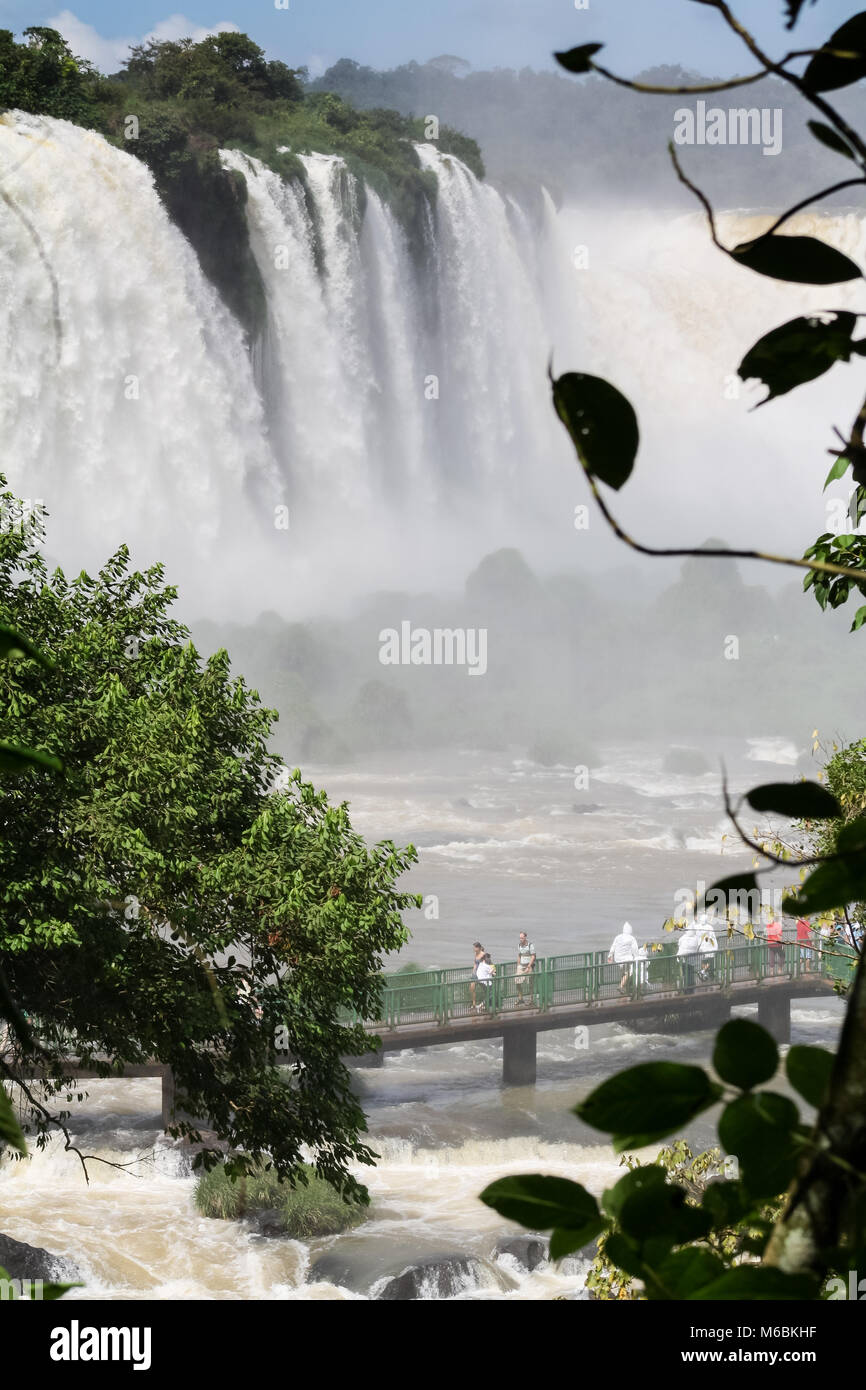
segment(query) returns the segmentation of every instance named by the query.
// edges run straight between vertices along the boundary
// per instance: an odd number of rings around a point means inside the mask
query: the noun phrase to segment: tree
[[[718,1102],[725,1102],[718,1128],[722,1146],[742,1164],[739,1181],[710,1189],[698,1212],[689,1205],[685,1188],[656,1164],[629,1174],[603,1197],[603,1211],[581,1185],[531,1176],[494,1185],[481,1195],[490,1206],[538,1228],[539,1211],[553,1233],[551,1251],[561,1256],[605,1231],[607,1254],[625,1274],[642,1279],[650,1298],[815,1298],[835,1269],[861,1267],[866,1257],[866,964],[859,955],[836,1059],[821,1049],[791,1048],[785,1064],[788,1081],[818,1112],[814,1126],[803,1125],[796,1105],[786,1096],[761,1088],[778,1070],[778,1051],[768,1033],[743,1019],[726,1024],[718,1035],[713,1060],[717,1081],[702,1068],[652,1062],[605,1081],[576,1110],[584,1121],[610,1134],[619,1151],[664,1138]],[[672,145],[669,151],[679,180],[701,201],[715,247],[750,272],[797,284],[831,284],[863,277],[853,260],[814,237],[778,233],[794,213],[843,189],[866,186],[866,143],[824,95],[866,78],[866,11],[851,18],[815,52],[771,60],[732,14],[726,0],[705,0],[747,45],[759,72],[725,82],[661,87],[617,77],[597,62],[600,45],[592,42],[556,56],[565,69],[579,76],[593,71],[627,88],[667,94],[730,90],[771,74],[792,85],[824,118],[809,125],[817,141],[853,163],[858,172],[787,209],[760,237],[729,249],[719,239],[712,205],[685,175]],[[618,539],[644,554],[753,559],[798,567],[822,606],[842,604],[852,592],[866,592],[866,538],[822,536],[802,559],[714,546],[663,549],[637,541],[618,523],[601,488],[620,490],[633,474],[639,443],[638,418],[630,402],[609,381],[574,371],[552,382],[554,407],[570,436],[593,498]],[[845,817],[839,799],[815,782],[754,788],[746,797],[752,809],[812,822],[846,822],[831,836],[829,852],[794,861],[808,876],[782,905],[788,912],[811,915],[866,899],[866,816]],[[795,319],[767,333],[739,363],[741,378],[760,378],[768,387],[767,401],[866,351],[863,341],[853,339],[858,315],[831,309],[826,315]],[[778,1220],[765,1228],[754,1249],[759,1265],[723,1261],[707,1245],[714,1229],[753,1218],[757,1202],[783,1193],[786,1197]],[[846,437],[839,434],[829,479],[852,475],[852,525],[866,513],[866,402]],[[726,806],[742,839],[773,865],[791,863],[748,839],[726,794]],[[709,889],[731,893],[756,887],[754,873],[732,877]],[[803,0],[789,0],[789,29],[796,23]],[[790,70],[797,56],[810,58],[802,76]],[[866,619],[865,606],[851,625],[856,630]]]
[[[11,30],[0,30],[0,109],[15,108],[40,113],[87,124],[93,116],[92,87],[96,74],[92,64],[74,55],[59,31],[43,26],[34,26],[24,31],[26,43],[16,44]]]
[[[165,585],[161,567],[133,573],[124,547],[94,576],[49,574],[39,550],[41,522],[0,532],[0,620],[27,634],[55,663],[49,678],[27,657],[0,672],[3,733],[48,756],[62,749],[64,776],[36,768],[0,790],[0,973],[33,1029],[11,1026],[12,1050],[0,1059],[0,1073],[22,1085],[26,1128],[36,1128],[38,1145],[58,1118],[28,1078],[42,1079],[48,1098],[69,1092],[69,1055],[107,1075],[123,1065],[153,1059],[172,1068],[179,1102],[174,1134],[200,1136],[196,1115],[239,1155],[238,1166],[270,1160],[280,1176],[303,1181],[302,1148],[306,1146],[318,1173],[352,1197],[365,1198],[348,1165],[374,1161],[361,1136],[366,1125],[342,1059],[373,1047],[360,1020],[378,1016],[382,956],[400,947],[408,936],[400,914],[419,900],[396,891],[395,881],[415,856],[386,842],[369,849],[351,827],[345,805],[336,807],[267,751],[273,716],[241,679],[234,679],[224,650],[203,661],[169,611],[176,592]],[[218,1156],[212,1135],[200,1155],[206,1167]],[[277,1047],[289,1066],[277,1067]]]

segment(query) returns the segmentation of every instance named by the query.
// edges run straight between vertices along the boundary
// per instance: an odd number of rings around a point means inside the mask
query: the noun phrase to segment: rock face
[[[548,1259],[548,1242],[544,1236],[530,1233],[506,1238],[499,1241],[494,1250],[494,1258],[501,1256],[510,1256],[526,1271],[531,1272]]]
[[[31,1280],[40,1279],[46,1282],[69,1282],[81,1279],[80,1272],[72,1262],[39,1247],[34,1247],[0,1234],[0,1265],[10,1277],[19,1280]]]
[[[502,1266],[460,1250],[444,1248],[432,1241],[425,1243],[413,1240],[400,1249],[384,1248],[380,1242],[360,1234],[342,1238],[333,1246],[313,1258],[307,1282],[328,1282],[381,1301],[401,1301],[447,1299],[471,1288],[480,1287],[505,1290],[515,1287],[515,1281]]]
[[[375,1299],[382,1301],[398,1301],[424,1299],[447,1299],[463,1289],[478,1284],[480,1272],[478,1262],[470,1258],[447,1256],[440,1259],[431,1257],[409,1267],[377,1289]]]

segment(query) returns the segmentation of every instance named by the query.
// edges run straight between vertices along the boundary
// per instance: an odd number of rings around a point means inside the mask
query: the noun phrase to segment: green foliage
[[[246,35],[227,31],[201,40],[150,41],[133,47],[121,73],[105,79],[88,63],[73,57],[61,36],[52,30],[27,30],[31,42],[17,46],[10,31],[0,31],[0,105],[60,116],[97,129],[119,148],[143,160],[153,172],[157,188],[174,220],[196,249],[203,270],[251,335],[264,324],[265,302],[261,279],[249,247],[244,210],[246,188],[243,180],[221,167],[219,148],[238,148],[264,162],[284,178],[303,178],[303,168],[296,155],[317,152],[342,156],[356,175],[369,183],[391,206],[408,233],[410,245],[419,253],[436,190],[436,178],[421,167],[413,144],[425,140],[423,121],[384,109],[358,111],[333,92],[308,92],[304,86],[305,70],[266,60],[263,50]],[[480,178],[485,174],[477,142],[443,125],[437,147],[464,160]],[[277,154],[278,147],[288,147],[291,154]]]
[[[565,1179],[524,1176],[501,1180],[487,1188],[480,1199],[502,1214],[532,1229],[553,1229],[550,1252],[555,1259],[580,1247],[603,1227],[589,1285],[607,1297],[635,1297],[634,1281],[638,1279],[648,1300],[733,1298],[800,1299],[818,1296],[818,1280],[750,1263],[763,1253],[785,1192],[811,1139],[794,1102],[777,1092],[752,1089],[776,1075],[779,1053],[771,1037],[755,1024],[735,1019],[719,1031],[713,1064],[734,1093],[717,1083],[701,1068],[669,1063],[644,1064],[625,1071],[599,1085],[574,1111],[583,1121],[609,1133],[620,1150],[637,1147],[680,1127],[719,1099],[726,1101],[719,1122],[719,1140],[738,1165],[737,1179],[727,1182],[718,1149],[694,1158],[682,1139],[660,1153],[655,1164],[642,1166],[635,1158],[623,1159],[629,1170],[602,1198],[601,1213],[590,1193]],[[823,1060],[797,1057],[793,1072],[813,1096],[827,1067]]]
[[[237,1221],[250,1213],[275,1212],[282,1232],[289,1237],[304,1240],[336,1234],[351,1228],[365,1219],[365,1206],[356,1200],[344,1200],[340,1192],[317,1176],[312,1168],[303,1165],[297,1172],[295,1185],[280,1180],[273,1168],[260,1162],[247,1173],[234,1177],[226,1165],[220,1164],[198,1178],[195,1193],[195,1205],[204,1216]]]
[[[91,89],[95,72],[88,62],[73,55],[67,43],[57,31],[45,27],[35,26],[24,30],[25,43],[17,44],[10,30],[0,30],[0,109],[16,108],[30,112],[41,113],[87,125],[91,124],[95,111]]]
[[[340,1016],[376,1017],[382,958],[407,940],[401,914],[418,899],[396,892],[395,881],[415,856],[386,842],[369,849],[350,826],[346,806],[334,807],[295,771],[282,791],[270,790],[283,768],[268,750],[272,717],[242,680],[232,679],[225,651],[203,661],[169,611],[174,598],[160,567],[134,574],[124,547],[94,576],[49,574],[33,534],[0,534],[0,620],[49,653],[57,669],[50,679],[30,659],[0,666],[0,725],[17,740],[64,756],[64,777],[39,769],[0,786],[0,980],[34,1024],[36,1040],[16,1039],[13,1058],[45,1070],[50,1092],[66,1094],[65,1061],[73,1034],[75,1055],[107,1076],[115,1066],[153,1059],[172,1067],[181,1109],[204,1118],[220,1138],[256,1160],[266,1154],[281,1176],[298,1172],[307,1149],[320,1175],[352,1191],[347,1165],[374,1161],[360,1137],[366,1125],[341,1057],[364,1052],[368,1038],[360,1024],[340,1023]],[[282,1072],[272,1063],[278,1030],[293,1064]],[[171,1132],[197,1133],[196,1125],[180,1117]],[[46,1119],[37,1111],[28,1117],[42,1139]],[[210,1164],[218,1150],[206,1144],[199,1161]]]

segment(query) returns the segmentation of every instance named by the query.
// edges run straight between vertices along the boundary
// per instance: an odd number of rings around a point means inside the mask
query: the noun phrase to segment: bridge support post
[[[537,1037],[535,1029],[510,1027],[503,1034],[503,1085],[535,1085],[537,1075],[536,1054],[536,1043]]]
[[[758,1021],[779,1043],[790,1043],[791,1034],[790,1013],[790,1000],[787,995],[778,993],[774,990],[759,998]]]
[[[164,1127],[184,1121],[190,1123],[200,1130],[211,1130],[212,1123],[209,1117],[203,1118],[193,1116],[181,1108],[176,1108],[177,1102],[175,1082],[171,1067],[165,1066],[162,1075],[162,1122]]]
[[[354,1069],[380,1068],[384,1067],[384,1052],[381,1047],[375,1051],[347,1057],[343,1059],[346,1065]]]

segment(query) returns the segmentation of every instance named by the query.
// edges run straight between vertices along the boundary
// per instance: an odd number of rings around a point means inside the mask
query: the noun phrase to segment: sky
[[[343,56],[374,67],[389,68],[414,59],[421,63],[444,53],[456,54],[478,67],[552,67],[551,51],[589,42],[604,42],[604,61],[626,76],[660,62],[676,62],[707,74],[725,76],[751,70],[751,60],[715,10],[698,0],[242,0],[185,0],[182,13],[157,0],[136,0],[135,6],[119,6],[115,0],[75,0],[71,9],[32,0],[0,0],[0,25],[19,33],[29,25],[49,25],[62,31],[76,52],[107,72],[118,70],[129,44],[152,34],[159,38],[199,37],[223,29],[239,29],[249,34],[271,56],[296,67],[306,65],[314,76]],[[793,37],[784,28],[784,0],[734,0],[734,13],[779,56],[791,48],[816,46],[859,7],[850,0],[809,0]]]

